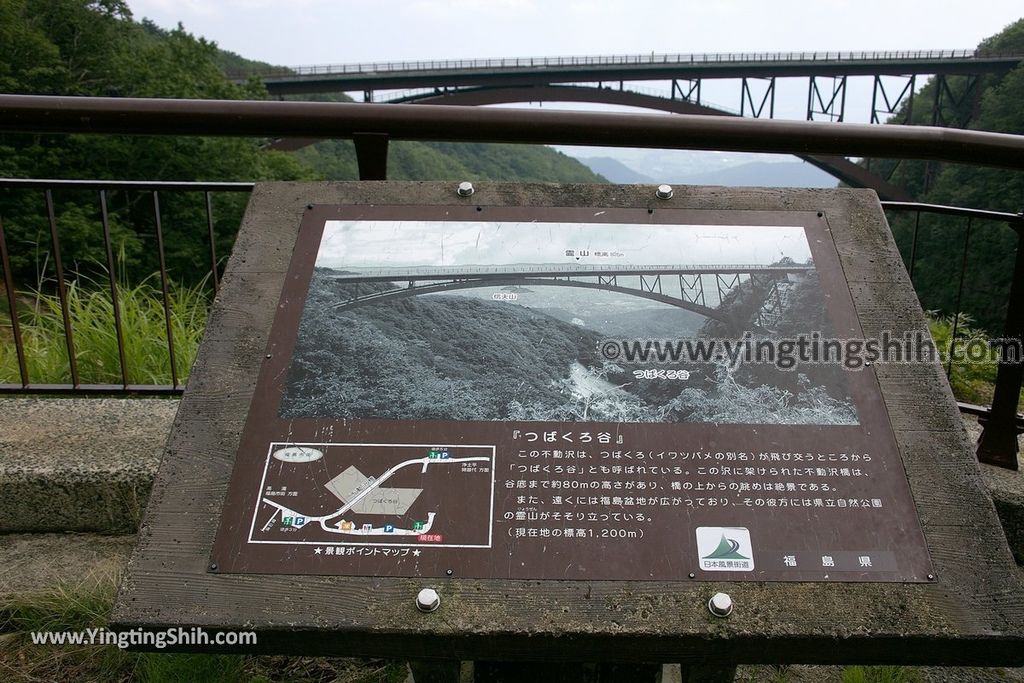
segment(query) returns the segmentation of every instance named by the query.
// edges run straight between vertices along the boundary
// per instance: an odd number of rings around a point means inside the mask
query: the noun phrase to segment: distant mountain
[[[837,179],[807,162],[752,162],[733,167],[702,173],[694,174],[683,179],[684,183],[704,185],[784,187],[833,188],[838,184]]]
[[[644,184],[655,183],[654,179],[634,170],[620,161],[611,157],[577,157],[580,161],[595,173],[607,179],[612,183],[625,184]]]
[[[820,169],[794,158],[775,155],[704,151],[584,147],[566,147],[555,148],[574,157],[593,171],[615,183],[640,183],[699,184],[733,186],[808,187],[832,188],[837,186],[838,181]]]

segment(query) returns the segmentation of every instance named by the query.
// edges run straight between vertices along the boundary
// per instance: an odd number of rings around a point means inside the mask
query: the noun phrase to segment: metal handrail
[[[252,190],[255,182],[216,182],[194,181],[135,181],[113,180],[45,179],[0,178],[0,188],[43,189],[60,188],[64,189],[97,190],[177,191],[212,192],[248,192]]]
[[[1024,136],[933,127],[751,119],[697,115],[679,116],[486,108],[468,106],[220,100],[188,100],[11,95],[0,95],[0,130],[15,132],[354,138],[366,133],[386,135],[393,139],[463,142],[500,142],[809,154],[835,154],[879,158],[930,159],[1024,170]]]
[[[926,213],[992,220],[1013,224],[1024,223],[1024,213],[1015,213],[955,206],[916,202],[890,201],[880,201],[883,208],[900,211],[926,212]]]

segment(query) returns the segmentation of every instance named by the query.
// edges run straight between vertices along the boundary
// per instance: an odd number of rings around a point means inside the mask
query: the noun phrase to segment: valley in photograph
[[[785,371],[772,364],[731,364],[724,360],[632,362],[602,352],[603,343],[694,338],[739,340],[746,331],[760,338],[832,333],[823,294],[802,227],[401,221],[327,221],[305,304],[281,406],[282,417],[498,421],[620,422],[759,424],[858,424],[844,369],[838,365],[801,365]]]

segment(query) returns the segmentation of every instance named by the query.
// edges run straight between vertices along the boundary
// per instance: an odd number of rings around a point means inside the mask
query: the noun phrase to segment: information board
[[[305,212],[241,440],[210,563],[216,572],[526,579],[925,582],[933,570],[866,343],[826,220],[820,213],[498,207],[477,218],[470,207],[319,205]]]

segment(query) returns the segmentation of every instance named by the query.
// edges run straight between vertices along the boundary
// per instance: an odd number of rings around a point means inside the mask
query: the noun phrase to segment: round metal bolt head
[[[474,194],[475,190],[471,182],[464,181],[459,184],[457,191],[458,195],[463,197],[467,197]]]
[[[416,605],[419,610],[423,612],[433,612],[440,606],[440,597],[436,590],[429,588],[424,588],[417,594],[416,601]]]
[[[713,615],[720,617],[727,617],[733,612],[733,602],[728,594],[719,592],[712,596],[708,603],[708,608]]]
[[[657,188],[656,195],[657,198],[665,200],[672,198],[673,194],[673,189],[670,185],[662,184]]]

